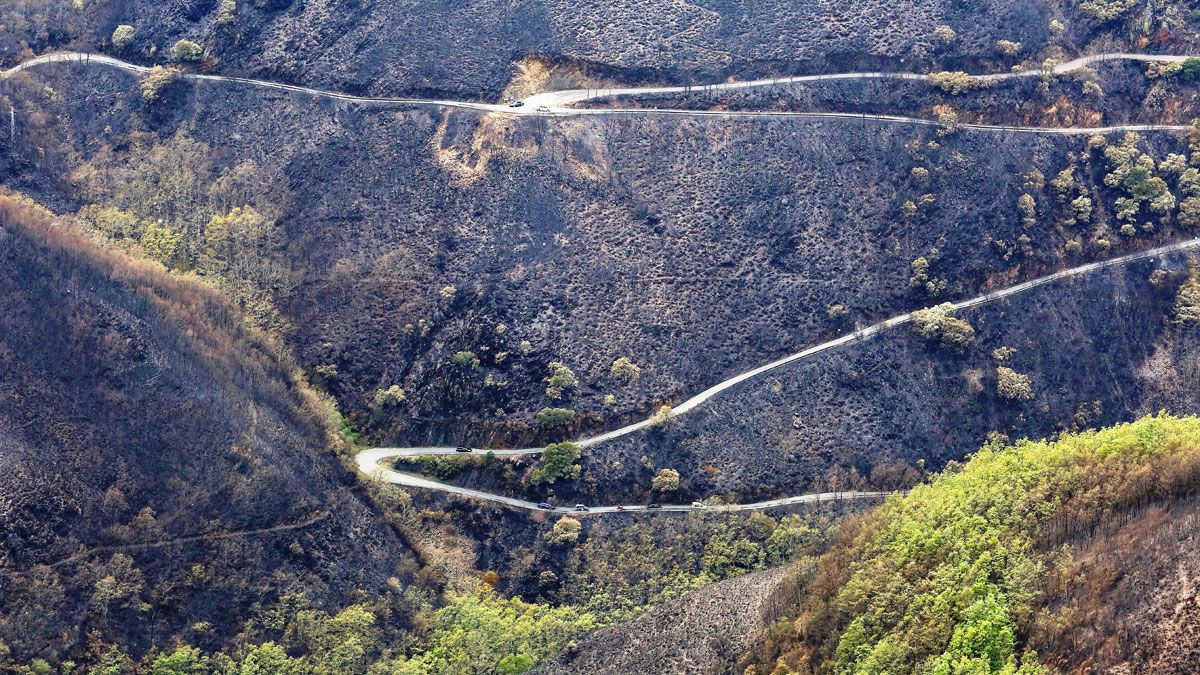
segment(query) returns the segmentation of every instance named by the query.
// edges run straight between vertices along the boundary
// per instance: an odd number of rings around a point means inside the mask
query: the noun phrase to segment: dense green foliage
[[[290,288],[291,273],[282,261],[284,239],[279,217],[290,198],[286,187],[271,173],[250,160],[228,167],[221,167],[213,149],[181,133],[162,141],[148,134],[130,134],[124,153],[106,146],[71,176],[79,184],[88,203],[78,214],[100,238],[129,253],[153,259],[170,269],[181,272],[195,271],[211,281],[262,326],[275,326],[279,320],[274,304],[275,295]],[[172,69],[157,68],[143,79],[143,90],[149,99],[159,96],[178,73]]]
[[[576,414],[574,410],[559,408],[544,408],[536,414],[536,419],[540,427],[547,428],[553,428],[569,426],[572,422]]]
[[[1036,655],[1024,648],[1018,638],[1035,628],[1042,578],[1059,563],[1060,544],[1118,510],[1187,491],[1200,475],[1200,419],[1160,415],[1100,431],[1064,436],[1056,440],[985,446],[960,470],[949,470],[904,497],[893,498],[863,521],[847,546],[826,556],[819,571],[806,576],[809,586],[794,619],[782,622],[776,641],[789,643],[786,649],[771,644],[797,672],[832,670],[838,673],[1041,673]]]
[[[817,553],[825,544],[832,513],[808,513],[793,515],[777,520],[763,513],[748,516],[721,514],[692,514],[683,519],[645,522],[596,535],[593,528],[585,540],[575,545],[567,558],[557,596],[559,602],[579,605],[605,623],[625,620],[653,606],[715,582],[787,563],[806,553]]]
[[[579,446],[570,442],[562,442],[549,445],[541,455],[538,467],[530,473],[530,482],[535,485],[542,484],[551,484],[561,478],[575,478],[579,476],[580,467],[577,463],[581,456]]]
[[[378,664],[370,672],[381,675],[449,675],[479,673],[495,673],[510,675],[526,672],[534,663],[561,652],[575,637],[596,627],[597,623],[592,615],[571,607],[554,608],[501,597],[484,585],[478,593],[460,597],[434,615],[430,636],[417,656]]]

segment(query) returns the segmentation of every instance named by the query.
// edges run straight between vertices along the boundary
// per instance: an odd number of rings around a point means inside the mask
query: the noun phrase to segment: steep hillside
[[[530,672],[545,674],[555,673],[587,675],[636,673],[655,673],[660,675],[721,673],[726,671],[726,664],[736,658],[763,626],[763,607],[765,599],[780,581],[784,569],[778,568],[715,584],[646,613],[624,624],[598,630],[579,641],[561,657]]]
[[[364,92],[496,100],[504,95],[580,83],[656,81],[681,84],[839,69],[963,69],[982,65],[1003,71],[1016,62],[1113,47],[1183,51],[1196,47],[1199,35],[1187,4],[1116,0],[1078,0],[1051,2],[920,0],[901,5],[873,0],[818,4],[801,0],[747,3],[724,0],[634,2],[498,0],[464,3],[386,0],[368,3],[279,0],[89,0],[22,0],[0,10],[0,23],[13,28],[0,43],[0,64],[60,46],[100,49],[148,64],[171,60],[170,46],[185,38],[201,48],[196,59],[205,69]]]
[[[843,528],[840,542],[816,564],[798,567],[774,595],[776,624],[741,666],[748,673],[883,672],[982,672],[1033,673],[1056,669],[1084,672],[1194,672],[1197,662],[1191,638],[1198,617],[1191,581],[1199,553],[1189,529],[1194,526],[1200,466],[1200,420],[1161,415],[1094,432],[1063,436],[1053,441],[990,444],[959,466]]]
[[[107,69],[51,66],[5,84],[23,124],[4,166],[11,182],[66,210],[77,210],[98,232],[135,249],[148,222],[183,238],[164,262],[210,276],[291,346],[314,381],[330,392],[366,442],[383,445],[474,444],[488,447],[542,444],[638,419],[737,372],[891,315],[1031,278],[1051,270],[1191,236],[1198,225],[1195,139],[1187,135],[1055,137],[841,122],[662,118],[504,119],[472,112],[364,107],[230,84],[179,84],[160,100],[142,101],[133,78]],[[1174,259],[1158,274],[1149,262],[971,313],[976,339],[962,350],[904,335],[790,368],[787,379],[768,378],[676,427],[598,449],[575,490],[618,495],[664,466],[683,471],[690,497],[726,492],[763,497],[853,473],[904,472],[923,458],[933,468],[978,446],[987,430],[1037,436],[1078,423],[1117,422],[1161,407],[1154,381],[1175,366],[1145,360],[1171,347],[1166,321],[1187,268]],[[995,395],[993,350],[1017,349],[1010,366],[1032,378],[1031,401]],[[205,234],[214,223],[227,232],[241,226],[231,257]],[[538,422],[544,407],[573,410],[566,425]],[[1099,367],[1076,369],[1085,352]]]
[[[833,63],[929,63],[935,58],[957,63],[994,57],[996,39],[1024,39],[1034,52],[1051,41],[1050,20],[1057,15],[1049,2],[1015,5],[999,0],[967,6],[947,0],[925,0],[901,7],[872,0],[858,0],[829,8],[798,0],[750,4],[720,0],[697,2],[546,2],[493,0],[465,3],[387,1],[362,4],[276,0],[136,2],[102,0],[74,10],[69,0],[24,0],[0,17],[21,28],[0,51],[0,58],[18,56],[24,44],[39,49],[67,44],[100,46],[150,63],[168,58],[167,48],[183,37],[204,45],[207,64],[229,73],[262,75],[359,91],[497,98],[516,73],[533,86],[546,86],[561,77],[552,64],[569,63],[568,73],[618,77],[622,80],[665,79],[677,82],[828,67]],[[114,45],[110,36],[121,23],[136,28],[131,38]],[[934,33],[941,24],[955,28],[959,38],[949,44]],[[1082,15],[1078,31],[1081,37],[1094,30],[1094,23]],[[1061,18],[1078,14],[1069,10]]]
[[[364,498],[351,473],[338,461],[321,407],[296,386],[289,365],[214,292],[195,281],[167,276],[159,267],[97,249],[67,221],[53,221],[44,210],[6,192],[0,195],[0,294],[5,309],[0,319],[0,643],[13,659],[43,658],[56,662],[116,643],[136,654],[154,644],[165,645],[175,637],[210,648],[224,645],[255,613],[289,595],[302,594],[318,607],[344,605],[356,589],[379,593],[393,576],[406,585],[418,568],[415,553]]]

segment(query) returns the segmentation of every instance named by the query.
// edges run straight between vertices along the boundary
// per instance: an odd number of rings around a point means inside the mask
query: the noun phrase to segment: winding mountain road
[[[380,463],[390,458],[432,455],[462,454],[452,447],[414,447],[410,448],[377,448],[366,450],[355,456],[359,470],[375,479],[406,486],[436,490],[501,503],[520,508],[537,509],[536,503],[446,484],[387,468]],[[912,313],[904,313],[808,348],[729,378],[697,394],[672,408],[676,416],[688,414],[720,394],[742,383],[779,368],[852,343],[869,339],[888,329],[911,322]],[[1159,257],[1200,247],[1200,237],[1063,270],[952,304],[956,311],[986,304],[1061,280],[1144,259]],[[882,496],[880,492],[841,492],[803,495],[757,503],[706,507],[679,505],[662,506],[663,511],[685,511],[701,508],[741,511],[759,510],[793,504],[842,499],[855,499]],[[594,446],[650,427],[654,422],[652,417],[611,431],[574,441],[581,447]],[[542,447],[494,450],[472,449],[470,454],[482,455],[490,452],[498,456],[532,455],[542,453]],[[619,511],[615,506],[593,507],[590,513],[609,513]],[[627,507],[623,511],[644,510],[644,507]]]
[[[568,107],[585,101],[610,97],[722,91],[820,81],[856,79],[929,80],[929,74],[872,72],[811,75],[684,87],[646,87],[566,90],[538,94],[523,100],[519,106],[435,99],[364,97],[307,87],[247,78],[184,72],[179,76],[191,81],[235,83],[363,104],[374,104],[463,108],[515,116],[649,115],[841,119],[936,126],[938,121],[893,115],[825,112],[715,111],[648,108],[619,108],[593,109]],[[442,483],[387,468],[380,463],[390,458],[457,453],[454,447],[417,447],[409,448],[373,448],[356,455],[358,470],[379,480],[410,487],[435,490],[537,511],[537,503]],[[867,340],[885,330],[912,321],[911,313],[904,313],[726,379],[673,407],[674,415],[686,415],[728,389],[773,370],[856,341]],[[953,304],[956,309],[966,309],[1011,296],[1059,280],[1134,261],[1200,247],[1200,237],[1065,270]],[[0,81],[37,66],[56,63],[105,66],[142,76],[152,69],[98,54],[69,52],[41,55],[0,73]],[[880,492],[833,492],[795,496],[755,503],[713,506],[665,505],[657,510],[674,512],[707,509],[729,511],[752,511],[795,504],[845,499],[876,498],[886,495]],[[1191,125],[1120,125],[1104,127],[1020,127],[966,123],[957,125],[960,129],[1051,134],[1088,134],[1130,131],[1187,131]],[[1191,56],[1111,53],[1077,58],[1050,68],[1055,75],[1071,72],[1099,62],[1124,60],[1177,63],[1185,61]],[[650,418],[575,442],[582,447],[594,446],[644,429],[654,423]],[[1045,69],[978,75],[977,79],[989,82],[1045,75]],[[645,506],[595,506],[580,515],[645,511]],[[499,456],[540,454],[543,448],[472,450],[471,454],[492,453]]]
[[[692,110],[673,108],[575,108],[574,104],[602,98],[700,92],[716,92],[824,81],[863,79],[928,81],[932,74],[900,72],[850,72],[726,82],[688,86],[570,89],[536,94],[510,105],[443,99],[400,98],[359,96],[321,89],[242,77],[181,72],[179,77],[190,81],[234,83],[362,104],[442,107],[468,109],[512,116],[566,117],[619,115],[657,116],[668,115],[733,118],[789,118],[823,120],[853,120],[938,127],[939,121],[898,115],[826,112]],[[1127,61],[1181,63],[1195,57],[1186,55],[1106,53],[1081,57],[1044,69],[973,75],[977,81],[990,82],[1068,73],[1105,61]],[[1099,127],[1038,127],[961,123],[956,128],[969,130],[1064,135],[1103,134],[1125,132],[1178,132],[1193,129],[1191,125],[1149,124],[1119,125]],[[80,52],[58,52],[35,57],[0,73],[0,81],[38,66],[50,64],[94,65],[115,68],[141,77],[152,69],[107,56]]]

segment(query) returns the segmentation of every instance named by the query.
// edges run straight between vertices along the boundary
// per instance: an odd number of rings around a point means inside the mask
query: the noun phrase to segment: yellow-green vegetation
[[[149,134],[134,134],[126,138],[129,150],[118,152],[106,146],[71,176],[89,203],[78,214],[100,238],[132,254],[153,259],[177,273],[196,272],[244,308],[257,325],[270,328],[278,325],[279,318],[274,306],[275,296],[290,289],[293,275],[283,261],[285,240],[279,219],[290,197],[279,177],[251,161],[220,168],[210,147],[181,134],[162,142]],[[143,82],[143,86],[156,75],[151,72]]]
[[[538,425],[544,428],[556,428],[569,426],[573,421],[576,414],[574,410],[559,408],[545,408],[536,413],[536,420]]]
[[[622,356],[613,361],[611,368],[612,377],[622,380],[631,385],[636,383],[640,377],[640,368],[629,359]]]
[[[678,471],[669,468],[665,468],[660,470],[652,480],[651,489],[657,492],[671,492],[678,491],[680,484],[680,475]]]
[[[676,521],[649,521],[591,536],[576,544],[568,556],[559,595],[562,601],[582,607],[606,624],[631,618],[644,610],[711,583],[788,563],[805,554],[820,553],[827,541],[827,531],[837,512],[814,512],[787,516],[778,520],[767,515],[692,514]]]
[[[943,303],[936,306],[915,311],[912,314],[913,324],[920,335],[930,341],[936,341],[958,351],[964,350],[974,339],[974,328],[964,320],[954,317],[954,306],[950,303]]]
[[[449,360],[450,364],[458,368],[466,370],[471,370],[479,367],[481,361],[473,351],[459,351],[452,356]]]
[[[578,520],[569,516],[562,516],[555,524],[550,531],[546,533],[545,538],[550,544],[557,545],[561,545],[572,544],[578,541],[581,533],[582,525]]]
[[[1175,300],[1174,309],[1174,320],[1178,323],[1187,323],[1191,324],[1200,323],[1200,276],[1194,271],[1180,287]]]
[[[574,638],[598,626],[595,616],[573,607],[556,608],[501,597],[484,585],[477,593],[460,597],[434,614],[429,636],[414,656],[376,663],[371,670],[372,675],[467,675],[477,673],[496,673],[500,675],[514,675],[526,672],[536,663],[561,652]]]
[[[121,49],[131,44],[135,36],[135,29],[132,25],[122,24],[116,27],[113,32],[111,38],[112,46],[117,49]]]
[[[1004,366],[1000,366],[996,368],[997,384],[997,394],[1002,398],[1015,401],[1025,401],[1033,398],[1032,382],[1028,375],[1023,374]]]
[[[1078,7],[1098,21],[1103,22],[1114,20],[1122,16],[1138,4],[1136,0],[1083,0]]]
[[[573,393],[579,389],[579,383],[577,377],[573,371],[563,363],[557,361],[549,363],[550,375],[546,380],[547,385],[546,392],[547,397],[556,400],[561,398],[566,394]]]
[[[236,0],[220,0],[216,21],[217,25],[228,25],[236,22],[237,6]]]
[[[373,400],[373,407],[377,409],[396,405],[402,402],[407,398],[404,389],[394,384],[386,388],[376,390]]]
[[[664,404],[650,417],[650,426],[656,428],[664,427],[670,425],[675,419],[675,414],[673,409],[669,404]]]
[[[182,62],[188,62],[200,60],[203,54],[203,48],[195,42],[185,39],[180,39],[170,48],[170,54],[174,60]]]
[[[933,86],[953,95],[961,94],[976,88],[987,87],[987,82],[974,77],[965,72],[959,71],[943,71],[930,75],[930,82]]]
[[[843,545],[826,554],[820,565],[798,570],[802,600],[773,631],[764,649],[773,668],[777,657],[788,668],[849,673],[1040,673],[1044,669],[1022,640],[1042,627],[1052,628],[1056,618],[1037,611],[1045,577],[1069,556],[1063,544],[1101,524],[1108,515],[1189,492],[1200,478],[1200,419],[1162,414],[1100,431],[1068,435],[1052,441],[1022,441],[1008,447],[998,442],[985,446],[960,468],[949,469],[904,497],[897,496],[846,530]]]
[[[431,614],[423,638],[405,650],[387,643],[379,608],[359,603],[332,615],[309,607],[302,596],[284,597],[278,606],[264,610],[247,632],[256,635],[274,635],[275,639],[248,641],[225,653],[208,654],[191,645],[181,644],[148,654],[140,664],[113,646],[96,655],[88,672],[108,674],[145,673],[152,675],[182,675],[216,673],[255,675],[349,674],[392,675],[468,675],[478,673],[514,675],[528,671],[535,663],[562,652],[574,638],[598,626],[595,617],[574,607],[557,608],[502,597],[485,584],[477,592],[453,598],[447,605]],[[52,673],[57,671],[36,661],[27,667],[15,667],[13,673]]]
[[[539,466],[531,472],[529,478],[531,485],[551,484],[561,478],[575,478],[579,476],[581,468],[577,463],[581,456],[580,447],[574,443],[568,442],[563,442],[548,445],[539,458]]]
[[[154,101],[160,98],[165,90],[179,77],[180,73],[178,68],[172,67],[154,66],[141,80],[140,87],[143,97],[148,101]]]

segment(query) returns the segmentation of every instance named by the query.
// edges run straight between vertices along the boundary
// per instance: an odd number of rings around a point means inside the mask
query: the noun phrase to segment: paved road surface
[[[604,97],[736,90],[817,81],[859,79],[927,80],[932,76],[922,73],[854,72],[728,82],[681,87],[646,87],[561,90],[533,95],[523,100],[520,107],[499,104],[435,99],[373,97],[358,96],[315,88],[241,77],[188,73],[179,76],[192,81],[236,83],[362,104],[444,107],[469,109],[514,116],[571,117],[617,115],[659,116],[677,115],[734,118],[743,117],[766,118],[770,117],[827,120],[856,120],[882,123],[938,126],[938,121],[897,115],[824,112],[717,111],[662,108],[573,108],[573,104]],[[957,128],[969,130],[1066,135],[1102,134],[1132,131],[1145,132],[1177,132],[1191,130],[1191,125],[1142,124],[1095,127],[1031,127],[962,123]],[[96,65],[115,68],[140,76],[151,69],[102,55],[77,52],[63,52],[42,55],[28,60],[0,74],[1,81],[22,71],[46,64]],[[1129,60],[1147,62],[1184,62],[1192,56],[1125,53],[1107,53],[1078,58],[1055,66],[1051,69],[1054,74],[1063,74],[1103,61]],[[987,82],[1042,76],[1046,71],[1036,70],[975,75],[976,79]]]
[[[899,116],[843,113],[775,112],[736,112],[666,109],[583,109],[566,107],[576,103],[603,97],[730,90],[824,80],[855,79],[891,79],[928,80],[929,74],[868,72],[815,75],[713,84],[699,87],[655,87],[566,90],[535,95],[526,99],[521,107],[449,100],[363,97],[307,87],[229,76],[184,73],[180,76],[193,81],[230,82],[359,103],[368,103],[466,108],[517,116],[640,115],[676,115],[738,117],[789,117],[823,119],[842,119],[937,126],[937,121]],[[442,483],[385,468],[379,463],[387,458],[455,453],[455,448],[420,447],[416,448],[376,448],[357,454],[357,464],[363,473],[400,485],[437,490],[528,509],[538,509],[535,503]],[[675,415],[688,414],[723,391],[777,368],[873,336],[886,329],[912,321],[911,314],[903,314],[796,353],[725,380],[673,407]],[[977,306],[1062,279],[1108,267],[1200,246],[1200,239],[1194,239],[1065,270],[954,304],[957,310]],[[39,65],[55,63],[112,67],[141,76],[151,69],[101,55],[70,52],[49,54],[30,59],[0,74],[0,81]],[[1130,131],[1182,131],[1192,129],[1186,125],[1133,125],[1049,128],[970,124],[959,124],[964,129],[1055,134],[1085,134]],[[1183,63],[1190,56],[1111,53],[1078,58],[1051,68],[1054,74],[1070,72],[1101,61],[1124,60]],[[758,503],[712,507],[730,511],[757,510],[793,504],[834,499],[852,499],[882,496],[875,492],[846,492],[803,495]],[[647,428],[652,422],[648,419],[576,442],[585,448]],[[1044,75],[1042,69],[974,76],[987,82]],[[490,451],[497,455],[524,455],[541,453],[541,447]],[[662,511],[688,511],[698,507],[684,505],[663,505]],[[588,513],[617,513],[616,506],[593,507]],[[642,511],[644,507],[630,505],[625,511]]]
[[[415,447],[411,448],[375,448],[361,452],[355,457],[360,471],[379,480],[407,486],[431,489],[502,503],[519,508],[536,509],[535,503],[441,483],[407,473],[390,470],[380,464],[384,460],[397,457],[418,457],[424,455],[457,454],[453,447]],[[697,394],[673,407],[675,416],[689,414],[716,396],[742,383],[781,367],[840,347],[853,342],[867,340],[890,328],[911,322],[913,314],[905,313],[808,348],[729,378]],[[967,309],[1012,296],[1050,283],[1143,259],[1158,257],[1200,247],[1199,237],[1064,270],[955,303],[954,309]],[[593,446],[650,427],[653,421],[649,418],[598,435],[574,441],[581,447]],[[757,510],[791,504],[831,499],[833,492],[817,495],[804,495],[765,502],[721,507],[727,510]],[[500,456],[541,454],[542,447],[502,450],[473,449],[471,454],[493,453]],[[837,492],[843,498],[879,497],[881,493]],[[685,511],[694,508],[686,505],[663,506],[664,511]],[[609,513],[618,510],[613,506],[591,508],[591,513]],[[636,506],[624,510],[641,510]]]

